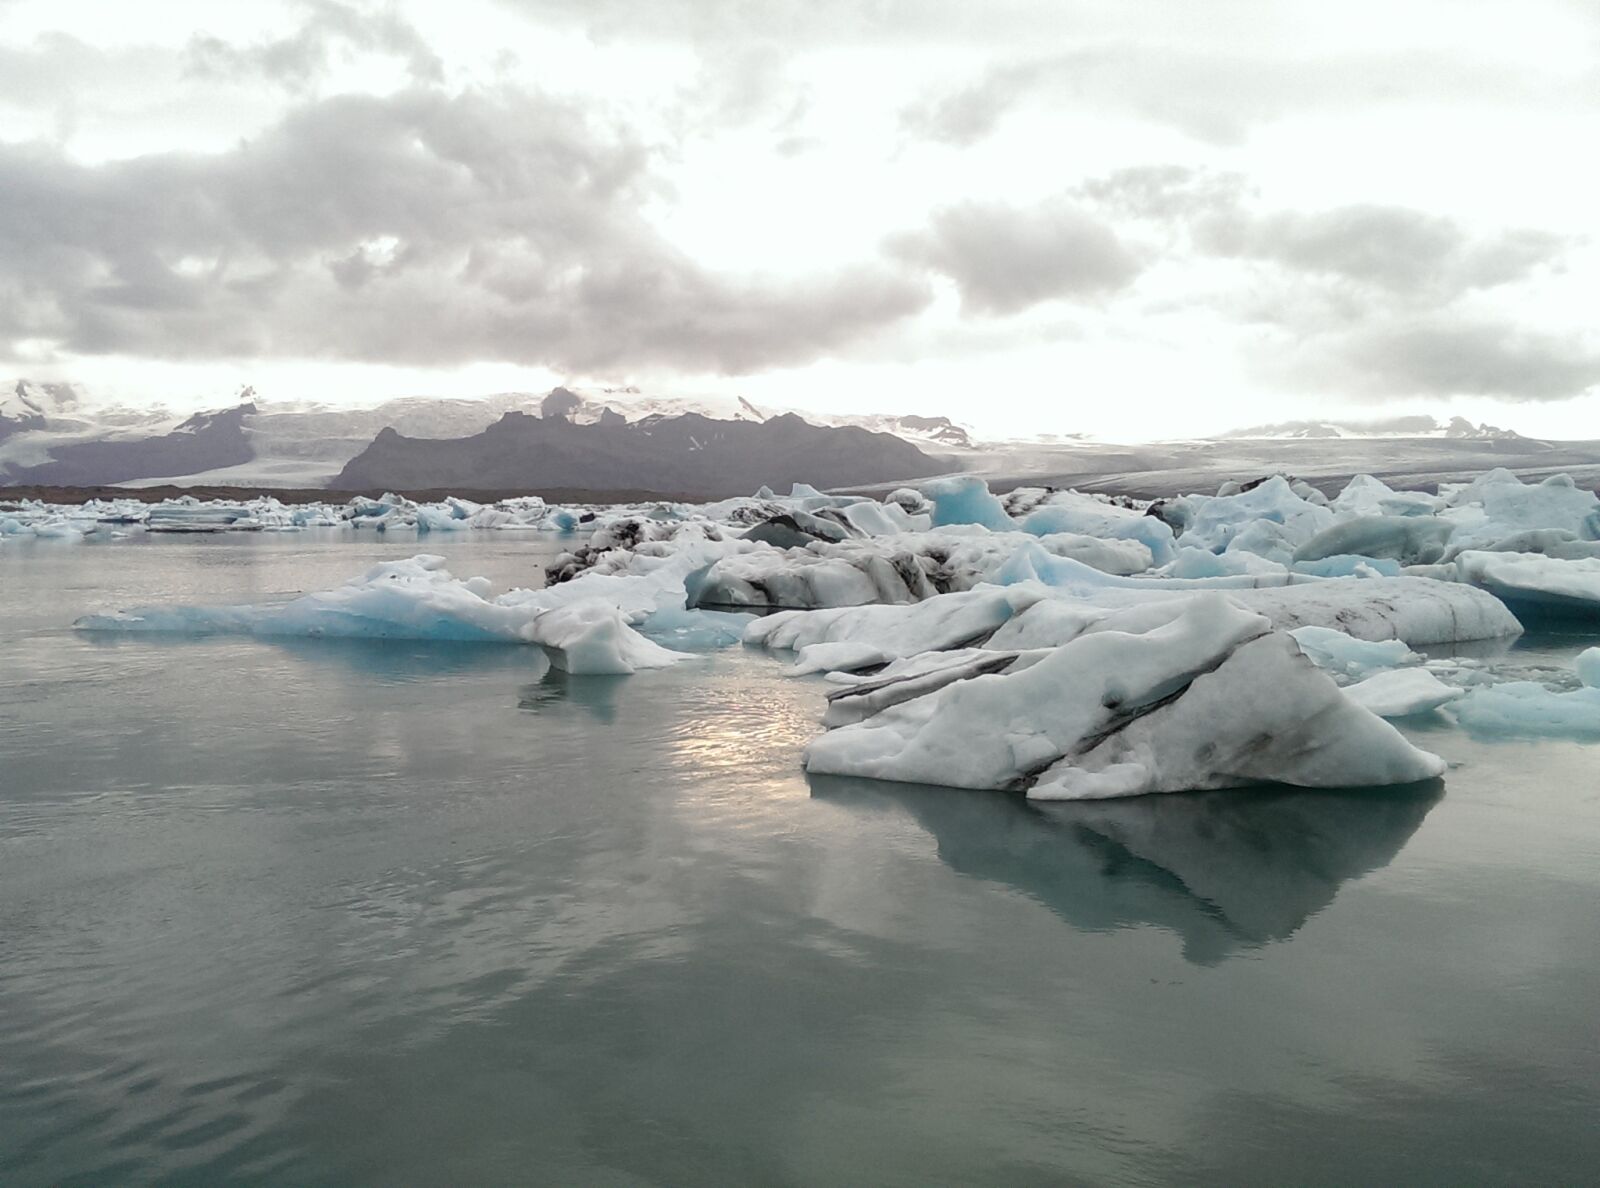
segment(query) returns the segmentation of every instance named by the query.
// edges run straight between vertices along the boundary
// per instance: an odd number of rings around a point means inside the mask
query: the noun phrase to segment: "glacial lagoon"
[[[1080,803],[804,774],[798,756],[817,731],[825,681],[787,676],[783,659],[739,646],[629,677],[568,676],[532,647],[402,641],[88,634],[71,629],[79,615],[150,603],[264,603],[334,586],[415,544],[313,531],[290,535],[160,536],[101,543],[6,542],[0,573],[0,1183],[328,1183],[1576,1183],[1599,1166],[1600,750],[1574,742],[1489,740],[1423,717],[1399,723],[1410,739],[1452,764],[1440,782],[1360,792],[1254,789]],[[530,586],[565,544],[553,534],[470,533],[433,545],[456,573]],[[1539,629],[1510,645],[1514,663],[1564,670],[1596,636]]]

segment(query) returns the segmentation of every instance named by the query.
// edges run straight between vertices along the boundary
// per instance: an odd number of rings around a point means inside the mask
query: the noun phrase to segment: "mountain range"
[[[1369,421],[1349,422],[1306,420],[1282,422],[1239,429],[1219,435],[1222,439],[1363,439],[1386,438],[1438,438],[1454,440],[1522,440],[1522,434],[1482,423],[1475,425],[1463,417],[1455,416],[1446,422],[1427,415],[1406,415]]]
[[[262,401],[246,388],[232,407],[180,417],[164,409],[98,408],[72,385],[21,381],[0,388],[0,486],[193,485],[354,489],[387,486],[414,490],[426,474],[450,475],[440,483],[464,490],[552,488],[651,490],[679,494],[725,493],[797,481],[854,484],[923,476],[954,468],[918,446],[943,453],[973,447],[969,432],[941,416],[825,416],[770,412],[739,398],[661,398],[630,389],[575,390],[561,386],[545,393],[505,393],[481,399],[406,398],[363,409]],[[476,449],[488,451],[493,465],[463,463]]]
[[[151,408],[105,407],[71,385],[19,381],[0,387],[0,488],[120,485],[314,490],[400,490],[630,492],[712,496],[801,481],[827,486],[892,487],[905,480],[961,469],[981,474],[998,488],[1041,482],[1123,494],[1168,494],[1281,471],[1330,485],[1359,470],[1405,485],[1431,484],[1501,465],[1531,477],[1566,471],[1585,482],[1600,481],[1600,443],[1547,441],[1464,420],[1409,416],[1358,422],[1302,420],[1250,427],[1203,440],[1128,445],[1045,435],[1004,442],[976,442],[967,429],[942,416],[785,414],[736,397],[662,397],[627,388],[560,387],[541,393],[505,393],[478,399],[405,398],[363,409],[262,400],[247,388],[226,408],[187,415]]]
[[[475,436],[444,440],[406,437],[387,427],[331,481],[335,489],[519,489],[539,486],[565,488],[590,486],[595,475],[612,476],[606,486],[714,496],[747,494],[764,485],[781,488],[802,482],[827,487],[922,477],[950,469],[950,464],[895,436],[851,426],[815,426],[793,414],[758,420],[720,420],[693,413],[649,416],[632,423],[615,413],[584,424],[559,415],[536,416],[513,410]]]

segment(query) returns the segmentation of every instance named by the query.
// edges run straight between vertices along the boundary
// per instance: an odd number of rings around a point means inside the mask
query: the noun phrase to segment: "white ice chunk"
[[[873,645],[850,640],[809,644],[799,649],[792,672],[796,675],[820,672],[841,671],[848,672],[886,663],[890,657]]]
[[[1271,575],[1282,578],[1288,572],[1285,565],[1249,550],[1230,546],[1228,550],[1219,554],[1208,550],[1185,546],[1178,548],[1174,560],[1155,571],[1155,576],[1185,579],[1209,578],[1248,575]]]
[[[1149,570],[1155,561],[1150,545],[1132,538],[1106,539],[1071,532],[1059,532],[1044,535],[1039,538],[1039,547],[1051,555],[1072,560],[1101,572],[1118,576],[1129,576]]]
[[[1402,568],[1398,561],[1348,554],[1338,554],[1313,561],[1301,561],[1293,564],[1294,571],[1299,574],[1328,578],[1341,577],[1397,577],[1402,575]],[[1455,580],[1453,570],[1443,580]],[[1429,573],[1418,576],[1434,576]]]
[[[1345,689],[1346,695],[1362,707],[1383,718],[1397,718],[1430,712],[1465,695],[1465,691],[1445,684],[1426,668],[1407,668],[1379,672]]]
[[[1580,682],[1587,687],[1600,689],[1600,646],[1587,649],[1576,658],[1575,669]]]
[[[745,642],[773,649],[799,650],[814,644],[845,641],[871,646],[888,658],[907,656],[926,651],[947,650],[987,639],[1020,608],[1043,596],[1038,590],[1015,591],[991,586],[974,590],[943,595],[910,605],[883,605],[782,612],[753,620],[745,630]]]
[[[544,647],[554,665],[572,674],[620,675],[643,669],[664,667],[684,658],[684,654],[672,651],[646,638],[629,626],[621,611],[611,604],[596,599],[575,602],[540,613],[525,630],[525,636]]]
[[[1331,504],[1335,512],[1363,516],[1432,516],[1446,505],[1444,500],[1421,492],[1398,492],[1370,474],[1355,475]]]

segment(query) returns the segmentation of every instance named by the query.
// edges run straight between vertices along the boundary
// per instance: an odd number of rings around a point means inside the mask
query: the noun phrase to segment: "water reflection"
[[[907,812],[934,837],[940,859],[963,875],[1016,888],[1042,903],[1074,927],[1098,932],[1153,924],[1178,934],[1190,962],[1212,965],[1243,949],[1287,938],[1330,903],[1343,883],[1389,864],[1444,794],[1440,780],[1400,789],[1311,791],[1276,788],[1149,796],[1122,800],[1043,804],[1014,795],[836,777],[810,776],[812,796],[869,811],[895,807]]]
[[[617,701],[630,677],[588,674],[575,676],[540,657],[545,669],[537,681],[523,686],[518,690],[518,709],[535,712],[563,703],[587,712],[600,723],[613,724],[617,717]]]
[[[385,683],[424,681],[433,677],[509,671],[536,675],[549,664],[541,648],[512,644],[430,640],[254,635],[222,633],[130,633],[74,631],[72,641],[94,651],[127,655],[187,649],[206,654],[196,658],[210,664],[225,654],[260,645],[271,648],[307,666],[339,668],[364,679]]]

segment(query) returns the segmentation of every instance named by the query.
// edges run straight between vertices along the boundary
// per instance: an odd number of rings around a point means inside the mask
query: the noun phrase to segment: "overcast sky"
[[[731,394],[805,409],[945,413],[989,432],[1081,432],[1126,439],[1172,436],[1297,417],[1453,413],[1553,436],[1600,436],[1600,5],[1593,0],[987,0],[452,0],[442,3],[0,0],[0,374],[75,381],[121,400],[214,405],[248,382],[268,398],[368,403],[387,396],[545,389],[557,381]]]

